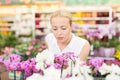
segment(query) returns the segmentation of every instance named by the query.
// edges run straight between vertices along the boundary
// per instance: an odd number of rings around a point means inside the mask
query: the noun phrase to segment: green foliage
[[[94,44],[94,49],[97,49],[97,51],[100,47],[101,43],[102,42],[98,40],[92,43],[93,46]]]
[[[15,47],[17,50],[15,53],[22,56],[23,60],[27,60],[27,59],[36,57],[36,55],[44,49],[46,48],[44,44],[45,43],[43,43],[38,40],[33,40],[32,42],[32,40],[29,42],[23,42],[22,44],[18,45]]]
[[[14,33],[11,33],[6,35],[4,34],[0,34],[0,50],[6,46],[13,47],[14,47],[20,43],[18,40],[18,39],[15,35]]]
[[[113,42],[116,43],[116,47],[115,45],[116,50],[120,50],[120,40],[118,39],[115,41]]]
[[[0,34],[0,51],[5,44],[4,36]]]
[[[117,49],[120,49],[120,47],[119,43],[120,45],[118,37],[113,36],[111,39],[108,39],[108,36],[107,38],[103,37],[104,38],[100,39],[89,40],[90,44],[94,46],[94,49],[99,50],[100,47],[104,47],[109,48],[113,47]]]
[[[108,39],[108,41],[101,41],[101,46],[108,47],[106,48],[115,47],[116,48],[119,43],[119,39],[117,37],[113,36],[112,39]]]

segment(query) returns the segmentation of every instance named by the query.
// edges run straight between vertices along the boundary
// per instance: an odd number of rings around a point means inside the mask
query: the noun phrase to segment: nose
[[[59,29],[57,32],[58,35],[61,35],[62,34],[62,30]]]

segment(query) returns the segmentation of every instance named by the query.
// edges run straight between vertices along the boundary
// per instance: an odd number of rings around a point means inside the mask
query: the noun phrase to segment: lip
[[[57,37],[58,40],[62,40],[64,38],[62,37]]]

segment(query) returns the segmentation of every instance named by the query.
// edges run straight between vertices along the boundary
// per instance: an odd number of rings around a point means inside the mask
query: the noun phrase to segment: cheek
[[[70,32],[72,32],[72,27],[70,27]]]
[[[52,32],[56,38],[57,35],[57,31],[52,30]]]
[[[72,30],[70,29],[68,29],[66,33],[69,35],[70,34]]]
[[[55,36],[56,32],[56,31],[52,31],[52,32]]]

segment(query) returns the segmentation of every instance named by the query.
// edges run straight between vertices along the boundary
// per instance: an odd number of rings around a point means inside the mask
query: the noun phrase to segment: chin
[[[57,41],[60,43],[64,43],[66,41],[60,40]]]

